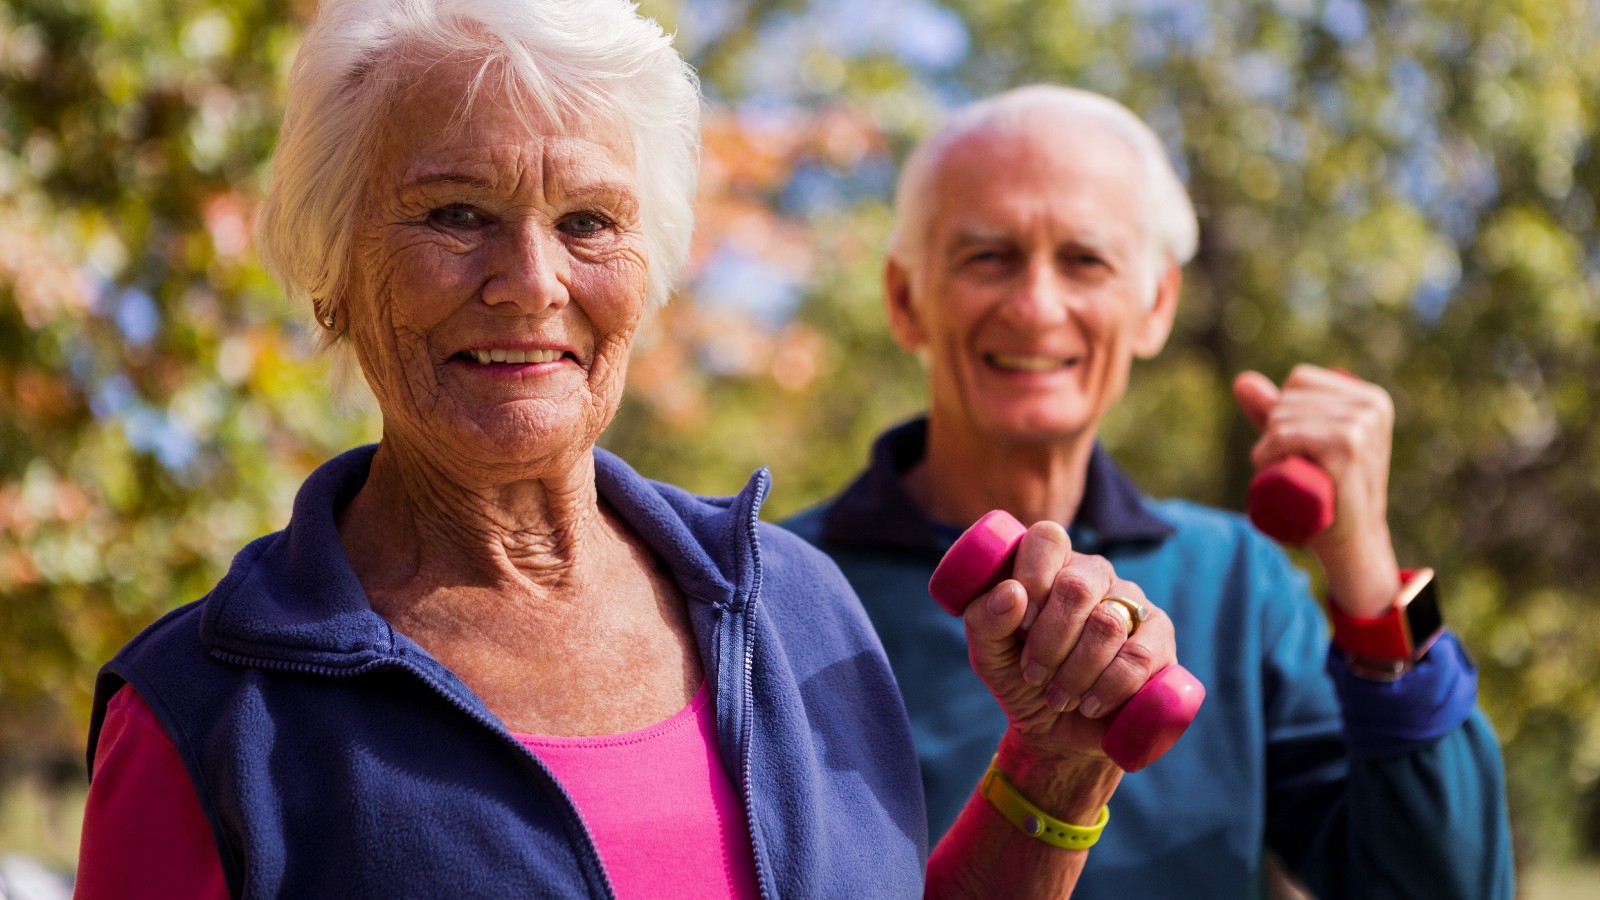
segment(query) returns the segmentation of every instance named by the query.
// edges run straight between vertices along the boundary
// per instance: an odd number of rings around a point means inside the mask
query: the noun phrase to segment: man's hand
[[[1347,614],[1374,617],[1388,609],[1400,580],[1387,522],[1387,492],[1394,414],[1392,399],[1382,388],[1334,370],[1303,364],[1293,369],[1281,389],[1265,376],[1249,370],[1237,376],[1232,387],[1239,406],[1262,434],[1252,451],[1252,461],[1258,470],[1290,455],[1303,455],[1327,472],[1335,487],[1335,515],[1332,525],[1306,545],[1323,563],[1332,595]]]

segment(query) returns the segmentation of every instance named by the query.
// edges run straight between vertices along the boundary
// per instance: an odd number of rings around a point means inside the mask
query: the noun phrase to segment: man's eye
[[[581,212],[572,214],[564,218],[561,223],[562,230],[570,234],[579,235],[592,235],[609,227],[612,223],[602,215],[590,212]]]
[[[464,204],[452,204],[434,210],[429,213],[429,220],[434,223],[454,228],[471,228],[480,226],[485,223],[485,218],[478,210]]]

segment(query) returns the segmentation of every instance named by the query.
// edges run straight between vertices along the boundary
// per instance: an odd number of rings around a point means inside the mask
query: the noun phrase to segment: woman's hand
[[[1026,754],[1048,758],[1105,757],[1100,747],[1111,717],[1158,672],[1176,661],[1173,626],[1167,615],[1151,603],[1137,584],[1119,578],[1103,557],[1074,553],[1065,530],[1054,521],[1032,525],[1019,546],[1011,577],[971,603],[964,614],[971,664],[997,698]],[[1148,611],[1148,617],[1133,630],[1131,615],[1122,604],[1104,601],[1107,596],[1123,597]]]
[[[995,765],[1022,796],[1056,820],[1078,826],[1092,825],[1118,786],[1123,772],[1100,748],[1112,716],[1158,672],[1177,661],[1171,622],[1134,583],[1118,578],[1103,557],[1074,553],[1065,530],[1058,523],[1042,522],[1027,530],[1017,550],[1011,577],[971,602],[964,613],[971,665],[997,698],[1011,725],[997,747]],[[1085,861],[1085,850],[1061,848],[1033,837],[1004,817],[980,790],[976,790],[930,859],[927,896],[940,898],[1009,896],[1060,897],[1069,894]],[[1121,603],[1104,601],[1107,595],[1124,598],[1147,613],[1139,626]]]

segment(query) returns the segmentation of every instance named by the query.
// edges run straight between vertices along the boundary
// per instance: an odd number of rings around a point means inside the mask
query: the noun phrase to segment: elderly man
[[[889,324],[898,342],[928,363],[929,412],[880,436],[865,472],[836,498],[785,523],[833,556],[859,593],[887,649],[911,716],[935,838],[947,828],[985,769],[1006,719],[968,664],[962,622],[945,615],[926,594],[929,573],[963,527],[998,507],[1027,522],[1060,522],[1074,553],[1101,554],[1174,620],[1180,661],[1210,688],[1208,699],[1190,730],[1166,757],[1123,780],[1075,897],[1242,897],[1260,894],[1269,847],[1320,897],[1510,897],[1512,881],[1502,767],[1495,738],[1476,705],[1476,670],[1452,634],[1371,659],[1384,639],[1406,637],[1400,605],[1432,602],[1425,575],[1401,574],[1390,538],[1385,504],[1393,408],[1383,389],[1328,370],[1302,365],[1280,387],[1256,372],[1240,375],[1233,389],[1243,411],[1263,432],[1252,458],[1259,467],[1296,454],[1320,464],[1336,486],[1335,521],[1308,545],[1324,569],[1335,631],[1286,555],[1239,516],[1184,502],[1147,500],[1096,441],[1098,422],[1125,390],[1131,361],[1159,353],[1172,327],[1183,265],[1194,253],[1198,229],[1192,207],[1157,138],[1134,114],[1104,96],[1039,85],[1002,94],[965,109],[911,154],[898,186],[896,227],[884,276]],[[1023,673],[1059,708],[1098,718],[1109,711],[1044,669]]]

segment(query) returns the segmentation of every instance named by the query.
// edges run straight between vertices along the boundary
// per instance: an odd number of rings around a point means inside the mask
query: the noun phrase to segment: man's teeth
[[[1030,372],[1045,372],[1062,368],[1070,364],[1071,360],[1057,357],[1019,355],[995,353],[989,355],[990,362],[998,368]]]
[[[499,363],[522,364],[552,362],[561,358],[562,351],[552,349],[521,351],[496,348],[488,350],[473,350],[467,351],[479,364]]]

